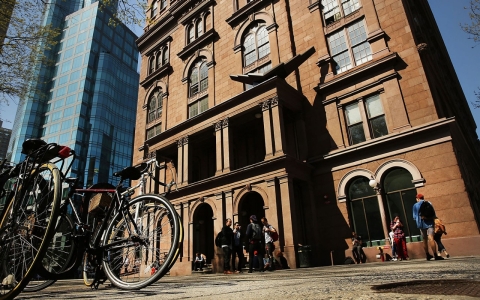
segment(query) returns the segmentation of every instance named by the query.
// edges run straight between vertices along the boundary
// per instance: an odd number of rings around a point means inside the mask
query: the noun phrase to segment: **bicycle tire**
[[[90,256],[89,258],[90,253],[85,252],[83,258],[82,262],[83,270],[82,272],[84,283],[87,287],[91,287],[94,281],[95,275],[95,268],[88,264],[93,260]]]
[[[10,281],[9,285],[4,285],[0,293],[0,300],[12,299],[22,291],[36,272],[35,268],[40,263],[54,233],[54,222],[49,221],[58,217],[61,194],[60,172],[54,164],[46,163],[33,171],[19,188],[18,196],[10,204],[0,224],[0,237],[2,242],[0,252],[0,279]]]
[[[135,209],[139,205],[138,214],[141,219],[137,223],[142,225],[139,232],[134,233],[128,232],[135,228],[130,218],[124,218],[122,211],[118,212],[109,224],[102,240],[102,245],[105,249],[103,263],[104,271],[111,283],[120,289],[131,290],[141,289],[155,282],[162,277],[171,266],[172,261],[178,256],[178,250],[180,234],[180,224],[178,215],[174,207],[164,196],[153,194],[137,196],[129,202],[123,212],[135,213]],[[127,257],[132,261],[132,266],[127,265],[125,269],[124,263]],[[151,272],[151,266],[156,262],[156,272]]]

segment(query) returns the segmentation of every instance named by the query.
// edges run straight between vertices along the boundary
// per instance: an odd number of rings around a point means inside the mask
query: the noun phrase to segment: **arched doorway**
[[[243,230],[246,230],[247,225],[250,223],[249,218],[252,215],[256,215],[258,221],[265,216],[264,205],[264,201],[262,197],[259,193],[253,191],[248,193],[243,196],[239,203],[238,212],[238,221],[242,227]]]
[[[201,253],[205,254],[206,258],[206,263],[210,265],[211,260],[214,256],[214,233],[213,212],[212,208],[207,204],[203,203],[196,209],[194,214],[193,221],[193,252],[191,257],[195,258],[195,253]]]

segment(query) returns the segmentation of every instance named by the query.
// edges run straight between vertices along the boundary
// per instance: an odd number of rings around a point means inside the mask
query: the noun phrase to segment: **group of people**
[[[274,258],[273,253],[275,248],[272,235],[278,232],[273,226],[269,224],[267,218],[261,218],[261,225],[259,224],[255,215],[251,215],[249,224],[248,224],[244,237],[242,233],[240,224],[236,222],[233,229],[231,227],[233,221],[229,218],[227,219],[221,233],[222,235],[221,246],[224,256],[224,274],[241,273],[244,265],[244,248],[249,255],[249,273],[253,272],[255,261],[257,259],[260,270],[268,270],[273,271],[274,263]],[[260,253],[265,253],[263,260],[258,258]],[[235,267],[236,256],[238,256],[238,262],[237,267]],[[244,242],[246,246],[244,247]]]
[[[423,245],[426,255],[427,260],[435,259],[436,260],[443,260],[442,252],[448,259],[450,256],[441,241],[442,234],[447,234],[445,227],[440,219],[437,217],[432,204],[424,199],[424,195],[418,193],[416,197],[416,202],[413,207],[413,217],[420,232],[423,240]],[[392,261],[403,260],[408,260],[409,258],[407,250],[405,233],[403,229],[404,225],[396,214],[390,224],[390,231],[389,235],[392,248]],[[366,261],[366,257],[363,249],[361,237],[354,232],[352,234],[352,252],[354,260],[358,264]],[[432,254],[429,253],[431,249]]]

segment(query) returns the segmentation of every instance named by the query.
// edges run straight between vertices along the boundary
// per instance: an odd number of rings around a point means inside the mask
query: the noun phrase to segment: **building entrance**
[[[191,257],[195,257],[195,253],[200,253],[205,254],[206,258],[206,263],[210,265],[211,261],[214,256],[214,237],[215,235],[214,230],[213,215],[213,211],[209,205],[204,203],[199,206],[195,211],[193,219],[193,253],[191,253]]]

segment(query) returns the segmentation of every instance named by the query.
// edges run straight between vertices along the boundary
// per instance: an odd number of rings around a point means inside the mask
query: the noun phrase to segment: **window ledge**
[[[200,92],[196,94],[195,95],[188,98],[188,104],[193,104],[191,103],[195,102],[200,99],[208,95],[208,88],[207,90]]]
[[[344,84],[347,80],[350,81],[355,77],[359,75],[362,75],[375,67],[382,66],[389,63],[393,63],[398,59],[398,55],[395,51],[384,56],[374,60],[365,63],[354,68],[337,75],[332,75],[334,76],[332,79],[320,84],[314,88],[317,92],[323,91],[330,88],[338,86],[340,84]]]
[[[172,69],[170,63],[171,62],[168,62],[158,69],[156,70],[152,73],[147,76],[140,84],[143,87],[145,87],[151,84],[156,78],[161,77],[164,75]]]
[[[149,123],[147,123],[146,130],[150,129],[154,127],[159,124],[161,124],[162,115],[161,115],[156,119],[154,120]]]
[[[253,70],[254,69],[256,69],[261,66],[271,61],[270,56],[270,54],[269,54],[259,59],[254,62],[243,68],[243,73],[245,74]]]
[[[230,17],[225,20],[232,28],[238,24],[243,20],[248,18],[253,12],[253,11],[257,10],[261,7],[265,6],[273,0],[254,0],[252,1],[236,11]]]
[[[189,56],[196,50],[200,48],[200,45],[207,41],[213,40],[217,35],[216,31],[212,28],[204,33],[204,34],[183,48],[182,51],[177,54],[177,56],[183,60],[185,60]]]
[[[341,18],[334,22],[327,25],[326,24],[325,30],[325,34],[327,35],[339,29],[340,28],[345,26],[365,16],[363,7],[358,8],[358,9],[346,16],[342,16]]]
[[[317,10],[321,9],[321,5],[320,1],[313,1],[313,3],[312,3],[308,6],[310,13],[311,13]]]

